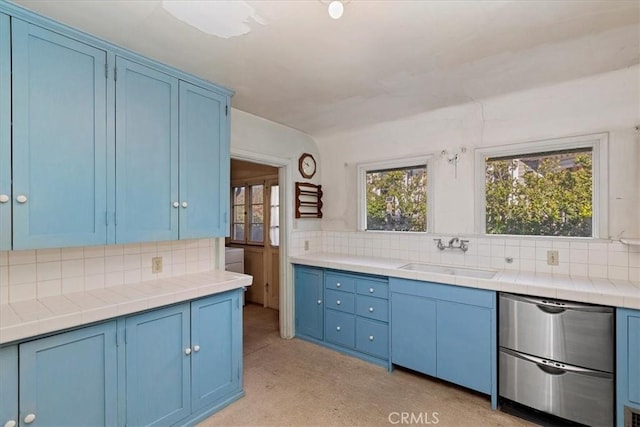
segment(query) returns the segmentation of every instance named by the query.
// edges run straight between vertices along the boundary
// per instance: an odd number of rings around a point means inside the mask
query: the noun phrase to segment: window
[[[358,166],[359,176],[360,229],[370,231],[426,232],[430,228],[428,215],[430,199],[429,195],[428,162],[427,158],[419,159],[415,159],[365,164]]]
[[[477,169],[483,175],[477,177],[484,188],[477,190],[482,199],[479,221],[484,232],[491,235],[517,235],[571,237],[595,237],[606,234],[606,219],[600,202],[606,201],[606,186],[602,175],[606,149],[605,134],[592,137],[571,138],[518,145],[507,149],[499,148],[478,150]]]
[[[279,246],[279,186],[268,181],[256,184],[232,185],[232,213],[233,221],[231,233],[231,242],[239,244],[247,244],[262,245],[265,241],[265,224],[268,224],[268,241],[271,246]]]

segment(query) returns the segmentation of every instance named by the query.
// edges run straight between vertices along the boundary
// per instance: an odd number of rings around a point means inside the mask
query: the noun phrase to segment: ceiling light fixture
[[[344,6],[342,2],[338,0],[334,0],[329,4],[328,8],[328,12],[331,18],[336,19],[336,20],[342,17],[344,10]]]

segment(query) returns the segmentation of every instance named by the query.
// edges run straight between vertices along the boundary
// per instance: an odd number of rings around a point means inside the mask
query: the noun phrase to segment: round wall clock
[[[299,159],[299,170],[302,177],[309,179],[315,175],[316,171],[316,162],[313,156],[307,153],[303,153]]]

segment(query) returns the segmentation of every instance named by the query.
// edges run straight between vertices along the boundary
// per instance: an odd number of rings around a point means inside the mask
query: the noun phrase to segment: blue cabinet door
[[[229,168],[224,166],[229,164],[229,142],[226,116],[225,116],[227,97],[185,82],[180,81],[179,86],[180,119],[179,124],[179,194],[180,202],[179,225],[179,239],[188,239],[210,237],[223,237],[227,232],[228,226],[227,222],[228,216],[226,208],[229,197]]]
[[[320,269],[296,266],[295,271],[295,321],[296,335],[300,335],[322,340],[324,336],[323,330],[324,322],[323,281],[323,271]]]
[[[628,360],[627,364],[628,368],[628,391],[629,401],[634,403],[640,406],[640,313],[634,316],[628,316],[628,329],[627,333],[628,341]]]
[[[392,363],[434,376],[436,375],[436,301],[431,299],[399,293],[391,293],[391,353]]]
[[[178,239],[178,79],[117,56],[116,108],[116,243],[148,241],[173,240]]]
[[[50,426],[100,426],[117,424],[117,371],[116,322],[109,322],[25,343],[19,346],[19,395],[20,417],[23,421],[28,414],[35,414],[35,425]]]
[[[617,360],[616,369],[616,383],[617,391],[616,395],[617,403],[617,424],[622,426],[624,418],[624,410],[625,406],[631,407],[636,411],[640,411],[640,311],[636,310],[618,308],[616,316],[616,340],[617,344],[616,353]]]
[[[17,19],[12,19],[13,132],[13,204],[13,249],[19,249],[102,244],[106,243],[106,74],[106,52]]]
[[[192,381],[191,390],[192,412],[202,409],[241,391],[242,343],[242,314],[240,306],[240,291],[236,290],[222,294],[196,301],[191,304]]]
[[[7,250],[11,249],[11,169],[11,63],[10,30],[10,21],[8,16],[0,13],[0,250]],[[4,424],[0,416],[0,424]]]
[[[189,415],[191,411],[190,396],[190,325],[189,304],[182,304],[126,318],[126,424],[131,426],[170,425]]]
[[[437,376],[448,381],[488,394],[492,393],[492,367],[494,363],[492,356],[495,343],[495,333],[492,324],[492,314],[490,309],[462,304],[442,301],[437,302]]]
[[[0,426],[3,426],[12,421],[18,424],[18,356],[18,346],[12,346],[0,348]]]

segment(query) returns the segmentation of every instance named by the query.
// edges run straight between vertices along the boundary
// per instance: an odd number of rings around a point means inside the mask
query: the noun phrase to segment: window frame
[[[475,227],[476,233],[490,237],[546,238],[563,239],[603,239],[608,237],[608,133],[586,135],[535,141],[475,149]],[[524,155],[579,148],[591,148],[592,152],[593,171],[592,175],[593,183],[592,205],[593,209],[592,226],[592,236],[585,237],[499,234],[486,234],[486,196],[485,159],[492,157]]]
[[[357,166],[357,227],[358,231],[364,231],[374,233],[383,233],[388,234],[392,233],[407,234],[424,234],[433,233],[434,221],[434,202],[433,181],[434,179],[433,166],[434,155],[421,155],[388,160],[360,163]],[[423,232],[413,231],[400,231],[366,230],[367,221],[366,182],[366,174],[371,171],[375,171],[385,169],[397,169],[410,167],[414,166],[425,166],[427,173],[427,178],[426,195],[427,199],[426,214],[426,226],[427,230]]]
[[[230,243],[234,244],[252,246],[265,246],[265,233],[264,212],[266,188],[267,184],[264,180],[257,180],[255,181],[247,181],[232,183],[231,186],[231,198],[230,203],[232,220],[230,223]],[[263,209],[263,231],[262,236],[263,240],[260,242],[250,240],[250,237],[252,226],[250,219],[252,202],[251,201],[252,193],[251,188],[254,186],[261,186],[263,187],[263,199],[262,203]],[[235,240],[233,237],[233,228],[236,223],[234,222],[235,218],[233,194],[233,189],[238,187],[244,187],[245,189],[244,216],[245,236],[244,240]]]

